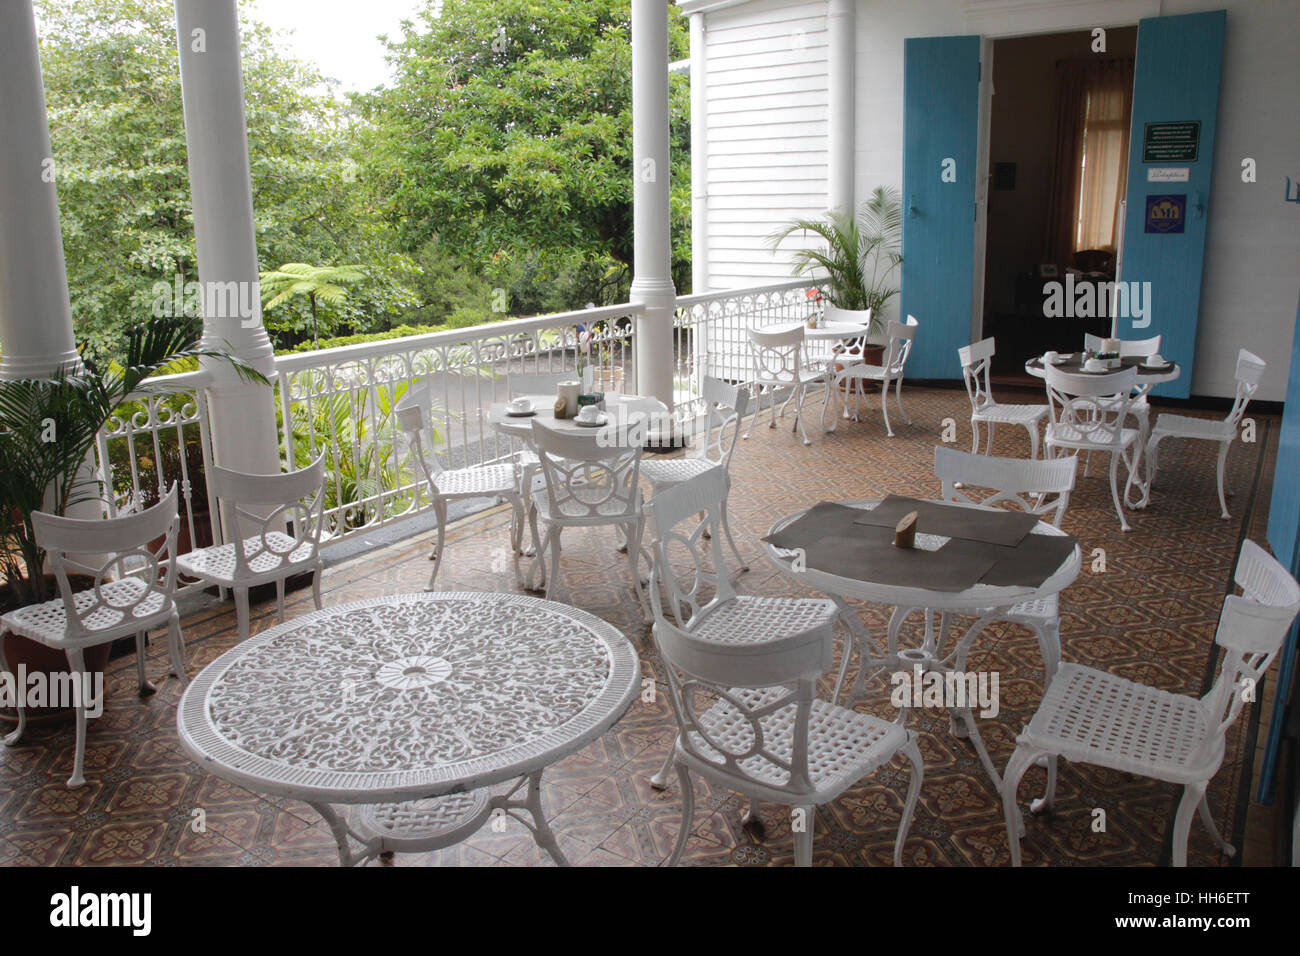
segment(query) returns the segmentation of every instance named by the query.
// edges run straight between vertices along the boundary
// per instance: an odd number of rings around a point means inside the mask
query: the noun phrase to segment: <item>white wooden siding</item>
[[[693,254],[708,256],[710,286],[715,289],[736,288],[790,277],[788,249],[799,245],[792,239],[774,254],[767,242],[769,235],[793,218],[821,215],[827,205],[827,49],[825,0],[792,3],[779,0],[759,0],[706,14],[708,162],[708,247]]]

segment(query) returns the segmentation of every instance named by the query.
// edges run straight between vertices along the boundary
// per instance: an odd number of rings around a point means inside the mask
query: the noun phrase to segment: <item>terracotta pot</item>
[[[69,672],[66,653],[14,634],[6,634],[4,638],[5,659],[12,673],[17,674],[21,664],[28,675],[39,672],[51,675]],[[28,724],[54,723],[72,716],[72,708],[30,708],[26,710]],[[109,659],[112,643],[87,648],[84,653],[86,666],[91,673],[104,672]],[[82,575],[69,575],[74,592],[93,588],[93,578]],[[0,708],[0,722],[16,723],[17,715],[14,708]],[[45,575],[51,588],[57,588],[53,575]]]

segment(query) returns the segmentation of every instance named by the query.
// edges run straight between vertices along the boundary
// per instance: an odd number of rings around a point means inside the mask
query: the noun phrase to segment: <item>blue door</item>
[[[1193,373],[1226,12],[1215,12],[1145,19],[1139,22],[1121,272],[1121,281],[1149,283],[1150,302],[1143,296],[1145,315],[1119,316],[1116,333],[1121,338],[1163,337],[1161,354],[1182,366],[1180,379],[1157,388],[1157,394],[1180,398],[1188,397]]]
[[[903,195],[904,212],[900,315],[915,315],[919,324],[907,370],[909,377],[920,379],[953,379],[962,377],[956,350],[970,342],[975,253],[976,177],[980,67],[980,37],[974,36],[905,39]]]

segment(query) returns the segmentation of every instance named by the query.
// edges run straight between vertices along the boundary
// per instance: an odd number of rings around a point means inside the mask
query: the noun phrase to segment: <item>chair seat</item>
[[[1008,404],[994,403],[983,406],[972,413],[972,421],[1012,424],[1025,424],[1037,422],[1047,415],[1049,410],[1047,405]]]
[[[295,546],[293,538],[281,532],[270,532],[265,535],[266,547],[272,550],[263,550],[262,535],[245,539],[242,543],[250,572],[254,576],[265,574],[281,578],[286,570],[297,564],[306,566],[312,562],[313,545],[309,540]],[[236,565],[234,544],[226,544],[188,552],[177,557],[177,567],[183,574],[210,582],[219,586],[234,586],[236,582]],[[249,579],[243,579],[241,585],[260,583]]]
[[[1167,413],[1161,413],[1151,434],[1166,437],[1194,438],[1216,441],[1230,441],[1236,437],[1236,427],[1230,421],[1196,418]]]
[[[111,633],[129,634],[153,626],[170,613],[172,601],[160,591],[145,597],[149,584],[140,578],[128,577],[120,580],[102,583],[99,594],[110,604],[131,609],[132,614],[109,607],[101,607],[89,615],[82,623],[91,634],[73,642],[66,640],[67,614],[62,597],[14,610],[0,618],[0,626],[11,632],[51,646],[80,645],[90,641],[109,639]],[[74,594],[75,605],[80,610],[87,609],[99,599],[93,589]],[[143,601],[138,607],[131,607],[143,597]]]
[[[837,382],[850,379],[867,379],[877,381],[882,381],[901,377],[901,371],[882,366],[858,362],[840,371],[836,376]]]
[[[740,595],[707,611],[689,624],[689,630],[693,637],[723,644],[757,644],[823,627],[832,628],[839,612],[831,600],[810,598],[775,598]]]
[[[643,460],[640,464],[640,475],[656,486],[668,485],[682,483],[721,465],[708,459],[691,457],[693,458],[659,459]]]
[[[843,708],[822,699],[812,700],[808,736],[808,768],[816,803],[832,799],[889,759],[906,741],[906,731],[901,725]],[[691,745],[700,758],[722,768],[724,757],[709,739],[733,754],[747,751],[753,744],[753,727],[728,701],[720,700],[698,718],[701,730],[688,731]],[[783,762],[791,760],[797,707],[792,703],[759,719],[766,749]],[[789,771],[758,754],[737,761],[746,774],[771,787],[782,787],[788,782]],[[757,689],[733,688],[729,693],[750,708],[762,707],[789,695],[783,686]]]
[[[1222,757],[1222,742],[1214,753],[1205,753],[1202,748],[1214,725],[1200,699],[1160,690],[1085,666],[1062,662],[1039,708],[1019,740],[1035,748],[1058,754],[1068,760],[1085,762],[1177,783],[1205,780],[1207,768],[1214,769]]]
[[[821,370],[808,368],[803,368],[798,371],[797,379],[788,375],[781,377],[765,377],[760,375],[753,380],[753,384],[773,388],[786,388],[823,381],[825,373]]]
[[[641,494],[638,490],[634,511],[629,513],[626,501],[605,500],[608,490],[606,486],[596,486],[585,499],[579,488],[573,488],[579,501],[590,501],[597,498],[595,515],[588,513],[584,507],[574,504],[571,511],[563,507],[557,512],[552,507],[549,494],[546,490],[534,492],[532,501],[542,521],[578,524],[610,524],[622,521],[640,521]]]
[[[504,464],[476,466],[439,472],[434,477],[438,492],[443,497],[477,497],[516,493],[518,478],[514,464]]]
[[[1046,444],[1085,450],[1113,450],[1119,448],[1127,448],[1139,440],[1140,432],[1135,429],[1121,429],[1118,443],[1112,439],[1113,432],[1101,429],[1085,432],[1077,426],[1066,423],[1049,423],[1046,430]]]

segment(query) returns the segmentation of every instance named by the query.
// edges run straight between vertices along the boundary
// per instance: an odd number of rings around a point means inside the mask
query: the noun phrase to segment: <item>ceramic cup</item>
[[[1059,354],[1055,351],[1049,351],[1044,353],[1042,361],[1044,365],[1054,365],[1059,359]]]
[[[1086,371],[1100,372],[1108,370],[1105,363],[1098,359],[1090,358],[1086,362],[1084,367]]]
[[[593,422],[598,420],[600,415],[599,409],[594,405],[588,405],[582,407],[577,415],[578,419],[584,422]]]
[[[1166,363],[1161,354],[1157,352],[1150,355],[1146,360],[1146,364],[1152,366],[1164,366]]]
[[[533,405],[531,400],[526,397],[520,397],[511,401],[507,408],[512,412],[523,414],[533,410]]]

